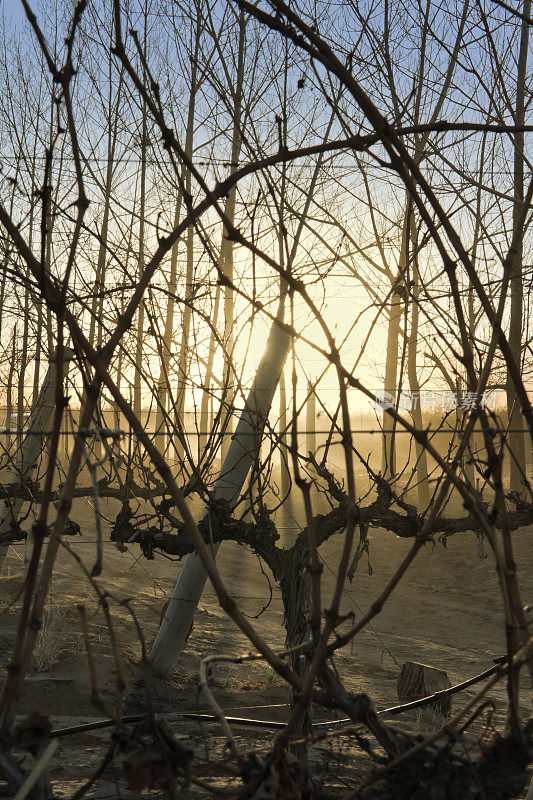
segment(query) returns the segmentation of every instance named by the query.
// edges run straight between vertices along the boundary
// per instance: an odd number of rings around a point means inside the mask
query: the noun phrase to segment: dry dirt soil
[[[426,545],[380,615],[337,660],[337,666],[348,689],[368,693],[379,710],[397,703],[396,680],[403,661],[414,660],[444,669],[454,684],[490,667],[494,658],[505,653],[503,617],[496,572],[486,544],[481,548],[476,535],[469,533]],[[70,555],[62,550],[54,575],[52,597],[36,659],[26,684],[21,714],[37,709],[49,717],[55,729],[104,716],[91,701],[87,662],[77,605],[82,603],[88,613],[91,645],[95,655],[100,695],[110,709],[117,700],[117,672],[103,615],[99,609],[93,591]],[[189,641],[170,686],[158,687],[158,710],[170,714],[178,731],[195,744],[198,762],[221,759],[224,744],[217,725],[185,722],[175,715],[182,710],[207,710],[198,688],[199,660],[212,653],[242,654],[249,650],[248,642],[218,607],[211,585],[206,586]],[[162,612],[181,565],[160,556],[148,562],[134,545],[122,554],[107,540],[100,584],[119,599],[130,598],[149,646],[156,632]],[[272,601],[268,604],[270,579],[254,554],[228,542],[221,549],[217,560],[224,580],[243,611],[251,617],[260,615],[254,623],[273,648],[284,646],[283,612],[277,587],[272,585]],[[234,715],[281,721],[287,713],[288,692],[266,667],[259,663],[215,667],[211,685],[223,709]],[[370,531],[370,558],[361,560],[352,584],[348,585],[343,598],[343,612],[360,616],[391,576],[410,543],[382,530]],[[88,778],[104,754],[109,731],[97,731],[59,739],[60,746],[52,761],[51,778],[59,795],[68,797]],[[12,548],[0,582],[2,659],[6,664],[15,634],[17,599],[22,580],[24,547]],[[131,616],[125,608],[116,604],[112,610],[121,662],[128,679],[128,692],[138,679],[141,648]],[[524,603],[533,604],[533,530],[525,529],[513,534]],[[90,568],[95,558],[94,511],[89,501],[77,501],[72,515],[82,526],[83,535],[68,541]],[[343,747],[321,743],[314,748],[312,758],[337,770],[342,785]],[[338,535],[323,548],[325,596],[332,589],[341,540]],[[267,749],[274,734],[266,729],[237,729],[247,748]],[[494,726],[502,731],[506,689],[501,684],[490,693],[496,707]],[[424,731],[443,721],[418,713],[401,724]],[[108,775],[90,793],[95,797],[116,796],[119,790]],[[286,513],[276,519],[288,542],[294,534],[294,523]],[[531,690],[524,681],[521,711],[526,717],[531,711]],[[473,695],[474,688],[454,697],[454,709]],[[110,503],[103,505],[104,515],[112,520],[119,505]],[[368,761],[349,758],[351,768],[365,770]],[[327,716],[317,708],[316,720]],[[128,708],[135,708],[135,694]]]

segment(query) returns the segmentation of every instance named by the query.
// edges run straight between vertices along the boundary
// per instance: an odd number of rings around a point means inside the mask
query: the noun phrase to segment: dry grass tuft
[[[446,724],[448,717],[431,707],[422,707],[412,712],[414,716],[413,723],[416,732],[424,736],[427,736],[441,729]]]
[[[65,622],[68,615],[68,608],[65,604],[51,598],[44,612],[42,623],[33,653],[33,661],[35,669],[39,672],[46,672],[63,658],[81,651],[83,647],[81,634],[76,634],[74,639],[65,639]]]

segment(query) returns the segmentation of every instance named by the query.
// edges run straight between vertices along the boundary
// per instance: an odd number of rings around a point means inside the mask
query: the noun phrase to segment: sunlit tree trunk
[[[141,142],[140,187],[139,233],[138,276],[143,274],[145,258],[145,226],[146,204],[146,161],[147,141],[146,108],[143,104]],[[134,408],[136,415],[140,418],[142,411],[142,383],[144,339],[144,303],[140,302],[138,311],[135,351],[134,396]]]
[[[0,343],[2,340],[2,336],[4,317],[4,306],[6,286],[8,271],[8,266],[10,249],[7,241],[4,241],[4,250],[2,256],[0,283]],[[15,195],[15,184],[11,194],[9,212],[12,217]],[[18,174],[18,164],[17,166],[16,174]]]
[[[24,295],[23,318],[23,328],[21,345],[19,375],[18,381],[17,404],[18,411],[17,422],[18,435],[17,442],[17,447],[22,442],[22,430],[24,422],[25,398],[25,383],[28,360],[29,332],[30,310],[30,296],[29,289],[26,288]],[[30,211],[29,224],[28,246],[31,250],[32,244],[33,230],[34,208],[33,204]],[[34,190],[32,187],[32,194]]]
[[[211,386],[213,379],[213,366],[216,347],[215,334],[219,314],[220,298],[221,293],[220,288],[220,284],[217,284],[215,298],[212,315],[212,328],[209,339],[209,348],[201,402],[200,423],[199,452],[200,454],[207,443],[208,433],[210,426],[210,415],[209,410],[212,404]]]
[[[480,458],[483,448],[483,437],[475,425],[463,464],[463,471],[466,479],[471,486],[475,486],[475,462]],[[482,195],[481,185],[478,190],[476,205],[476,214],[471,258],[473,266],[477,265],[478,251],[481,231],[482,213],[481,205]],[[467,322],[470,341],[474,342],[476,334],[476,319],[474,299],[474,288],[469,278],[467,296]],[[480,154],[480,172],[483,168],[486,144],[486,138],[484,134]]]
[[[11,355],[9,365],[8,377],[6,391],[6,427],[7,431],[6,440],[6,446],[9,454],[11,443],[12,417],[13,415],[12,397],[13,391],[13,380],[16,364],[16,350],[17,330],[16,325],[13,332],[11,347]]]
[[[49,430],[56,399],[56,361],[52,359],[42,385],[37,401],[34,405],[23,442],[18,451],[15,465],[11,470],[10,484],[15,487],[32,479],[37,460],[46,440],[45,431]],[[15,497],[4,501],[0,505],[0,534],[6,533],[10,530],[12,523],[16,521],[23,503],[22,497]],[[72,357],[72,352],[67,347],[64,352],[64,367],[63,371],[65,378],[68,371],[68,364]],[[3,567],[8,548],[7,546],[0,546],[0,573]]]
[[[276,318],[271,327],[262,358],[259,364],[243,410],[240,415],[238,424],[211,495],[214,500],[221,499],[226,501],[230,506],[236,502],[252,465],[259,454],[263,432],[287,356],[290,344],[289,334],[277,324],[284,321],[287,287],[283,278],[280,282],[280,300]],[[170,679],[191,628],[194,617],[207,577],[204,567],[196,553],[191,553],[185,560],[153,645],[150,661],[153,672],[163,678]],[[306,200],[288,258],[287,269],[291,270],[308,213],[322,162],[320,154],[307,193]],[[329,136],[335,113],[333,112],[325,134]],[[214,555],[219,550],[216,544],[213,548]]]
[[[94,286],[94,293],[91,304],[91,313],[89,329],[89,341],[92,347],[95,341],[95,331],[98,346],[102,345],[102,317],[104,305],[103,291],[105,284],[105,278],[110,206],[111,185],[113,172],[112,165],[112,157],[110,154],[106,174],[104,204],[102,224],[100,231],[100,241]]]
[[[29,349],[30,293],[26,288],[24,300],[24,314],[21,357],[18,393],[18,430],[22,431],[24,418],[23,418],[25,403],[25,386],[26,372],[29,358],[28,355]],[[36,187],[36,160],[38,141],[37,133],[34,138],[33,159],[33,168],[31,177],[32,195],[33,197]],[[28,245],[31,250],[33,245],[35,205],[31,204],[29,219]],[[32,405],[35,401],[35,389],[32,398]],[[20,444],[22,436],[21,432],[18,444]]]
[[[33,381],[32,408],[36,403],[39,395],[40,367],[43,352],[50,358],[54,350],[53,342],[51,310],[43,304],[42,298],[38,297],[36,301],[37,309],[37,321],[35,365]],[[44,242],[44,269],[47,274],[51,274],[52,252],[52,236],[54,221],[54,216],[51,212],[51,196],[49,196],[46,207],[43,211],[45,221]],[[46,336],[46,347],[43,341],[43,336]]]
[[[42,300],[36,298],[36,338],[33,379],[32,400],[32,407],[35,403],[38,396],[38,391],[40,371],[41,353],[42,321]]]
[[[416,222],[411,210],[409,227],[410,231],[410,239],[412,246],[412,255],[411,324],[408,341],[407,368],[410,391],[413,399],[411,410],[412,421],[418,430],[423,430],[423,421],[421,405],[420,386],[418,375],[418,367],[419,313],[420,285],[417,249]],[[415,440],[415,450],[417,459],[416,476],[417,480],[418,502],[420,510],[426,508],[429,502],[429,491],[427,457],[426,450],[421,443]]]
[[[2,271],[2,275],[0,279],[0,336],[1,336],[3,325],[3,311],[5,296],[6,280],[7,276],[7,272],[4,268]],[[7,257],[3,261],[7,261]]]
[[[29,292],[27,289],[24,294],[23,319],[23,328],[21,340],[20,358],[17,393],[17,428],[20,433],[18,435],[18,440],[20,443],[22,435],[21,433],[24,421],[25,397],[25,382],[28,354],[29,322]]]
[[[106,273],[106,263],[108,251],[108,238],[112,183],[114,170],[115,153],[118,130],[118,121],[122,81],[122,70],[120,73],[114,112],[112,106],[112,72],[113,64],[110,58],[109,67],[109,89],[107,114],[108,118],[107,161],[104,189],[104,203],[102,223],[99,233],[99,247],[94,284],[94,292],[91,304],[91,310],[88,339],[92,347],[96,341],[98,346],[102,345],[103,330],[104,292]]]
[[[392,286],[392,292],[389,310],[384,391],[392,396],[392,403],[396,401],[400,327],[402,310],[402,301],[397,291],[402,292],[402,285],[405,278],[400,261],[400,267],[395,281]],[[454,44],[438,95],[429,120],[430,126],[438,120],[451,85],[463,39],[463,35],[468,13],[470,0],[465,0]],[[426,13],[422,22],[421,41],[416,90],[413,111],[413,121],[418,124],[420,120],[427,65],[426,50],[428,31],[428,17]],[[382,475],[392,477],[396,474],[395,426],[391,417],[385,413],[383,419]],[[414,158],[418,165],[422,161],[429,136],[429,132],[420,136],[416,143]],[[395,115],[401,115],[392,69],[389,74]],[[385,52],[390,58],[388,38],[389,33],[388,8],[385,18],[384,40]],[[409,212],[409,198],[407,198],[406,209],[406,217],[403,222],[402,245],[407,241],[407,216]],[[426,7],[429,11],[429,2]]]
[[[116,375],[116,381],[117,389],[120,390],[122,381],[123,355],[124,351],[122,346],[120,346],[118,353]],[[114,417],[115,429],[120,429],[120,411],[116,403],[114,406]],[[123,313],[124,305],[124,292],[122,292],[121,299],[121,313]]]
[[[288,352],[290,341],[288,334],[273,322],[266,345],[244,408],[219,475],[212,492],[213,500],[224,500],[231,506],[237,501],[249,471],[258,454],[264,426],[268,418],[273,399]],[[177,660],[186,642],[206,580],[207,575],[200,559],[196,553],[190,553],[186,558],[161,624],[152,649],[150,661],[153,672],[167,680],[171,677]],[[285,299],[281,297],[277,319],[283,322]],[[217,552],[218,544],[213,549]]]
[[[396,396],[397,386],[398,360],[400,330],[403,302],[401,288],[402,282],[400,274],[392,287],[388,321],[384,389],[386,402],[395,405],[397,400]],[[394,439],[395,425],[392,417],[385,412],[383,416],[382,475],[386,478],[393,478],[396,473],[396,447]]]
[[[178,386],[176,396],[175,418],[177,430],[185,431],[185,424],[184,415],[189,353],[189,339],[192,309],[190,303],[186,302],[183,306],[181,329],[182,333],[178,361]],[[187,229],[186,240],[186,262],[185,295],[188,301],[191,294],[194,271],[194,229],[192,225]],[[174,444],[178,457],[182,457],[184,452],[179,437],[175,437]],[[191,183],[189,174],[186,181],[186,191],[190,194]]]
[[[311,382],[309,381],[307,386],[308,398],[306,405],[306,448],[313,456],[316,452],[316,397],[314,388]]]
[[[525,444],[522,429],[524,425],[516,390],[509,372],[507,378],[507,399],[508,421],[510,431],[508,439],[511,453],[510,464],[510,482],[511,490],[520,492],[524,489],[525,459]],[[513,260],[510,284],[510,309],[509,344],[516,363],[521,366],[522,352],[523,303],[523,237],[521,237]],[[531,0],[526,0],[521,10],[524,16],[521,27],[521,34],[517,73],[515,124],[522,127],[525,123],[525,106],[527,62],[529,39],[529,19],[531,12]],[[516,131],[514,135],[514,191],[513,214],[513,233],[516,230],[524,199],[524,131]]]
[[[4,240],[5,249],[3,254],[0,284],[0,344],[2,339],[4,316],[4,308],[9,259],[9,249],[8,242]],[[11,410],[11,391],[10,384],[12,384],[12,371],[14,364],[13,358],[11,358],[10,370],[8,374],[8,385],[6,388],[6,411],[5,426],[9,429],[11,422],[10,418]],[[11,194],[10,201],[10,215],[13,215],[14,202],[16,189],[14,184]],[[6,447],[9,447],[11,434],[7,433],[6,438]],[[17,162],[16,175],[18,175],[18,164]],[[32,195],[34,187],[32,185]],[[33,214],[33,204],[31,213]],[[31,228],[31,219],[30,221],[30,230]]]
[[[130,258],[137,264],[138,255],[137,250],[133,245],[135,238],[135,214],[132,213],[130,219],[127,244],[125,258],[125,269],[127,274],[129,270]],[[116,364],[116,384],[119,389],[123,381],[123,373],[124,355],[126,344],[124,341],[118,349],[118,355]],[[122,287],[120,294],[120,313],[122,316],[126,304],[124,287]],[[115,405],[115,419],[117,428],[120,427],[120,413],[117,405]],[[138,185],[136,181],[133,208],[135,208],[137,203],[137,193]],[[129,398],[131,404],[133,402],[131,382],[129,388]],[[131,359],[127,360],[131,363]]]
[[[169,384],[170,362],[172,352],[177,283],[177,271],[179,240],[174,243],[171,252],[169,280],[167,286],[168,293],[167,298],[159,377],[157,386],[158,398],[158,403],[156,411],[156,418],[155,429],[158,435],[158,445],[161,451],[165,453],[166,445],[164,432],[165,428],[164,420],[170,386]],[[174,228],[178,225],[181,209],[181,191],[175,205]]]
[[[175,416],[177,431],[184,430],[184,417],[189,351],[189,339],[192,309],[190,304],[193,288],[194,266],[194,226],[190,225],[186,233],[186,269],[184,294],[187,302],[183,305],[181,328],[181,337],[177,368],[177,385],[175,409]],[[198,89],[198,58],[200,45],[201,27],[200,16],[197,21],[193,55],[191,59],[191,66],[190,89],[185,143],[185,151],[188,159],[192,161],[196,96]],[[192,185],[191,174],[188,169],[184,174],[184,190],[190,198]],[[174,445],[179,458],[183,455],[183,449],[180,443],[179,437],[175,437]]]
[[[284,370],[282,370],[280,377],[280,387],[279,391],[280,401],[280,414],[279,418],[280,436],[280,470],[281,492],[282,498],[286,499],[290,490],[290,475],[288,463],[289,455],[287,436],[286,432],[288,428],[287,411],[287,396]]]
[[[223,426],[226,434],[222,439],[221,457],[223,462],[230,447],[230,434],[233,429],[233,417],[232,413],[233,401],[232,373],[231,366],[233,355],[234,338],[233,334],[234,314],[234,301],[233,290],[230,285],[225,284],[223,289],[224,295],[224,353],[225,357],[223,403],[225,399],[229,408],[229,414],[227,420]],[[246,24],[244,13],[241,9],[239,16],[239,39],[237,61],[237,70],[235,82],[235,97],[232,111],[233,117],[233,125],[231,155],[231,170],[235,171],[239,158],[241,146],[241,126],[244,71],[244,53]],[[233,243],[228,240],[226,230],[224,230],[221,246],[220,261],[220,266],[225,276],[232,282],[233,278]],[[233,226],[235,219],[236,187],[232,187],[228,195],[226,203],[226,215]]]

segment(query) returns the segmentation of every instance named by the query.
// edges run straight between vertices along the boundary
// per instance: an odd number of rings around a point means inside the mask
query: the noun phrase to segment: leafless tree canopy
[[[69,608],[86,666],[82,686],[103,731],[98,766],[74,786],[75,796],[148,792],[248,798],[525,798],[533,733],[527,697],[533,678],[533,641],[530,636],[533,431],[530,232],[533,173],[529,157],[531,89],[531,2],[350,2],[345,4],[238,0],[68,0],[16,1],[17,9],[3,10],[0,61],[0,407],[0,553],[6,668],[0,703],[0,791],[8,797],[50,798],[60,788],[58,738],[84,732],[81,712],[59,733],[54,715],[70,716],[31,694],[37,668],[58,662],[56,627],[66,626]],[[365,636],[375,637],[400,668],[377,623],[390,607],[398,609],[391,635],[399,637],[409,624],[400,611],[407,591],[413,607],[424,608],[424,590],[408,580],[429,551],[438,565],[451,538],[470,574],[461,607],[442,569],[433,587],[478,655],[454,668],[458,686],[414,651],[399,677],[400,706],[384,710],[386,698],[368,690],[370,666],[353,658]],[[248,738],[217,694],[217,669],[258,676],[287,693],[283,716],[267,722],[261,739]],[[149,577],[148,560],[158,567],[168,592],[147,629],[146,590],[122,591],[119,578],[134,559]],[[215,596],[210,612],[231,619],[237,645],[222,653],[196,610],[207,581]],[[481,664],[469,615],[478,603],[489,603],[495,649]],[[263,611],[250,615],[234,583],[239,564],[247,563]],[[190,709],[198,696],[204,724],[223,746],[210,749]],[[476,582],[478,559],[496,570],[489,597]],[[414,708],[430,708],[438,716],[429,733],[417,726]],[[193,625],[204,636],[192,662],[188,647]],[[222,567],[218,548],[231,541],[233,563]],[[371,577],[374,554],[386,562],[387,573]],[[280,602],[275,626],[265,609]],[[126,634],[136,654],[124,652]]]

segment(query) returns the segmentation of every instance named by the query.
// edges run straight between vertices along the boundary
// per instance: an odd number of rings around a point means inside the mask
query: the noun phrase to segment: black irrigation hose
[[[459,692],[489,677],[499,670],[508,659],[504,656],[494,659],[494,666],[477,675],[449,688],[417,700],[382,710],[378,714],[384,716],[394,716],[429,704]],[[53,731],[49,734],[50,738],[56,738],[111,727],[115,724],[115,720],[99,720]],[[230,724],[273,729],[285,727],[286,723],[278,721],[253,719],[230,716],[225,717]],[[177,715],[184,719],[209,722],[218,720],[215,715],[206,713],[181,712]],[[313,723],[313,728],[338,725],[346,725],[353,722],[348,718],[343,719]],[[125,716],[121,718],[121,723],[135,723],[146,719],[146,714]]]
[[[50,732],[49,738],[56,738],[100,729],[113,726],[116,722],[113,720],[99,720],[94,722],[81,724],[76,726],[61,729],[57,729]],[[146,719],[146,713],[142,715],[132,715],[122,717],[120,721],[124,723],[132,723],[139,722]]]

